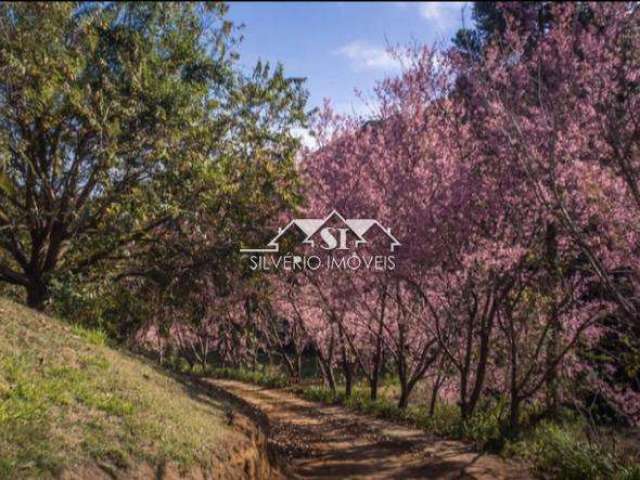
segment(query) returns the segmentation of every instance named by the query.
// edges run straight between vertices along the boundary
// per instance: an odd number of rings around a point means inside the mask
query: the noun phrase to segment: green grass
[[[72,332],[76,335],[85,339],[89,343],[93,345],[104,346],[108,345],[109,341],[107,334],[104,330],[100,329],[90,329],[78,324],[72,325]]]
[[[0,299],[0,478],[41,478],[54,477],[66,470],[89,465],[100,465],[103,470],[125,470],[142,463],[154,465],[172,461],[183,472],[196,465],[207,470],[216,459],[228,457],[227,447],[240,440],[239,435],[225,426],[224,407],[188,384],[157,369],[154,365],[135,356],[109,348],[105,333],[70,325],[34,312],[8,300]]]
[[[599,479],[640,480],[640,464],[622,461],[602,444],[594,443],[587,441],[583,434],[583,429],[578,420],[571,423],[552,423],[545,420],[519,442],[505,445],[505,451],[529,460],[533,466],[535,472],[541,476],[571,480]]]

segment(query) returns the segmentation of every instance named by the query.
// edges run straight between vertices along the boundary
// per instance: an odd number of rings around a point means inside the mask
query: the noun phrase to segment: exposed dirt
[[[496,456],[474,452],[469,446],[461,442],[444,440],[431,436],[420,430],[410,428],[348,411],[338,406],[327,406],[303,400],[284,390],[266,388],[229,380],[208,380],[211,384],[232,394],[264,413],[270,424],[270,441],[278,453],[288,478],[312,479],[488,479],[525,479],[530,477],[525,466],[506,461]]]

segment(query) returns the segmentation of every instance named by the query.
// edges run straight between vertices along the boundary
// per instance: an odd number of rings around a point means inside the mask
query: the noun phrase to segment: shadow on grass
[[[134,352],[124,349],[119,349],[120,353],[145,364],[159,374],[168,376],[182,386],[184,392],[192,399],[211,408],[224,412],[228,410],[246,417],[264,437],[267,446],[265,454],[272,468],[279,471],[286,470],[287,466],[282,461],[277,448],[271,440],[271,426],[268,417],[260,410],[244,400],[208,382],[207,378],[192,374],[180,373],[162,366],[153,355],[146,354],[142,352]],[[243,431],[250,437],[252,432]]]

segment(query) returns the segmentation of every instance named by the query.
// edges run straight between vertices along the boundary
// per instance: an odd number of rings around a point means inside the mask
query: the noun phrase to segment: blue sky
[[[416,42],[430,44],[449,41],[464,19],[466,26],[470,25],[471,4],[467,2],[357,2],[248,2],[230,4],[228,17],[236,23],[246,25],[242,31],[244,39],[239,48],[241,66],[251,68],[259,58],[272,63],[282,62],[288,75],[306,77],[311,107],[319,106],[325,98],[329,98],[337,110],[343,112],[366,112],[366,107],[354,93],[354,87],[368,94],[377,80],[398,71],[398,65],[386,52],[386,46]]]

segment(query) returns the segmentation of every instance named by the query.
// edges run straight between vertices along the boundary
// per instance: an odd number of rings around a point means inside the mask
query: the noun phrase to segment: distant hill
[[[32,478],[103,479],[252,478],[248,471],[260,468],[248,462],[256,447],[236,424],[228,427],[222,403],[187,381],[175,378],[141,358],[106,346],[104,336],[97,332],[74,327],[4,299],[0,298],[0,478],[13,479]]]

